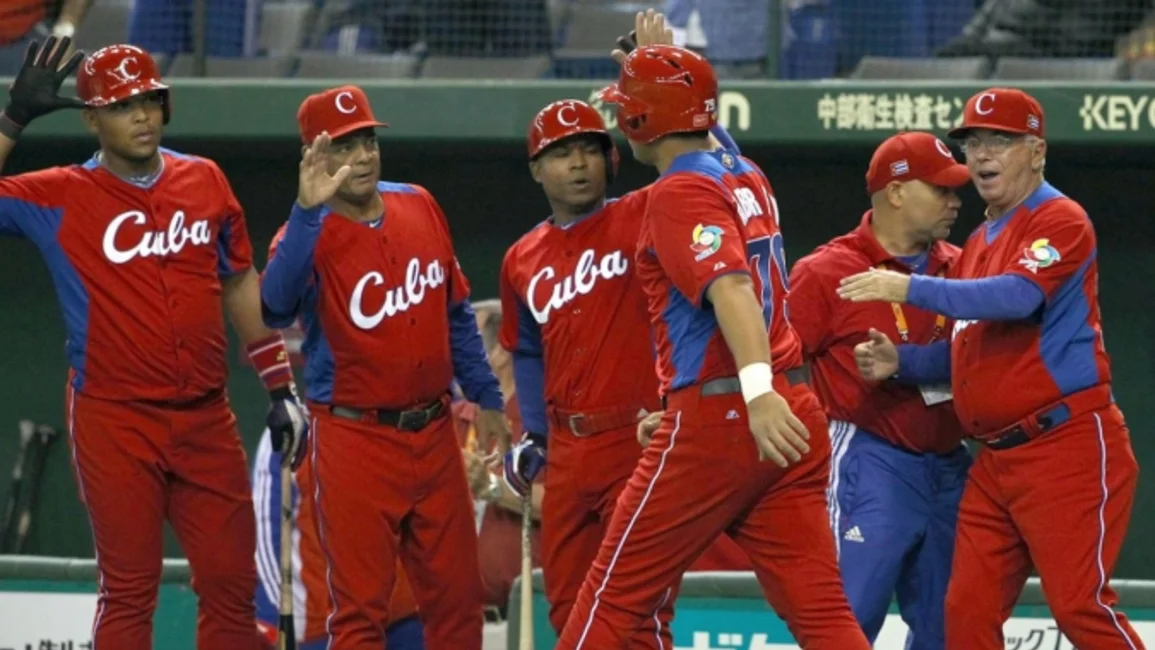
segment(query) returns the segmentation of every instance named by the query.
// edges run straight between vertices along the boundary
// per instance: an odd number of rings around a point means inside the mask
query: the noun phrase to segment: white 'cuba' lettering
[[[420,261],[413,257],[407,265],[404,285],[386,290],[384,304],[373,315],[366,315],[363,304],[365,288],[370,285],[376,287],[384,285],[384,277],[378,271],[372,271],[364,275],[356,284],[349,303],[349,311],[354,324],[361,329],[370,330],[379,325],[384,319],[405,311],[423,302],[427,290],[434,289],[445,283],[445,272],[439,261],[433,260],[427,264],[422,274]]]
[[[630,265],[619,249],[606,254],[595,264],[595,250],[588,249],[581,254],[573,274],[564,278],[549,289],[549,298],[544,305],[539,306],[534,299],[539,283],[555,279],[556,272],[552,266],[547,266],[536,273],[531,279],[527,289],[526,302],[537,324],[546,324],[552,310],[560,309],[580,295],[586,295],[591,292],[599,279],[609,280],[626,274]]]
[[[140,211],[129,211],[116,216],[110,223],[103,236],[103,253],[113,264],[123,264],[139,257],[143,258],[152,256],[161,257],[178,254],[186,245],[208,245],[211,240],[211,231],[207,220],[197,220],[185,229],[185,215],[183,211],[177,211],[170,222],[167,232],[159,231],[145,232],[137,244],[125,250],[118,248],[116,244],[117,236],[121,227],[130,220],[135,225],[145,225],[146,215]]]

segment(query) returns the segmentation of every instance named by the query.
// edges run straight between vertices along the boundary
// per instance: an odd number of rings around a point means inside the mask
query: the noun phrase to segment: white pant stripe
[[[594,601],[581,636],[576,645],[575,650],[580,650],[583,646],[594,620],[595,615],[599,605],[601,595],[605,590],[611,577],[616,563],[634,525],[638,519],[664,468],[666,459],[670,451],[674,448],[680,427],[681,411],[675,413],[675,424],[667,448],[663,450],[659,464],[636,510],[632,516],[618,544],[607,568],[606,573],[600,586],[594,595]]]
[[[1098,519],[1099,531],[1097,547],[1097,566],[1099,573],[1099,582],[1096,592],[1096,602],[1108,615],[1115,627],[1124,638],[1131,650],[1137,650],[1136,645],[1120,624],[1117,613],[1102,600],[1102,591],[1107,582],[1107,577],[1103,557],[1103,549],[1106,531],[1105,522],[1105,509],[1109,495],[1107,480],[1107,456],[1105,439],[1101,419],[1097,412],[1094,416],[1096,422],[1100,454],[1100,482],[1102,493],[1102,497],[1098,512]]]

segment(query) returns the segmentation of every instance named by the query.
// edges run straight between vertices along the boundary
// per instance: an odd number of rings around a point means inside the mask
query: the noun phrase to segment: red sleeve
[[[1047,300],[1093,257],[1096,249],[1096,238],[1090,219],[1078,204],[1068,200],[1057,200],[1032,214],[1030,220],[1019,234],[1020,240],[1016,249],[1019,253],[1016,259],[1010,262],[1004,272],[1019,275],[1032,281],[1042,290]]]
[[[48,169],[12,176],[0,177],[0,234],[28,236],[38,227],[47,227],[48,213],[53,210],[52,206],[66,194],[67,169],[55,167]]]
[[[505,350],[514,351],[517,347],[519,335],[519,325],[518,320],[520,316],[519,298],[511,280],[513,258],[516,246],[509,249],[504,257],[500,273],[499,284],[499,295],[501,304],[502,320],[499,336],[500,343]]]
[[[247,228],[244,211],[219,167],[210,162],[225,202],[224,213],[218,240],[218,274],[222,277],[228,277],[247,270],[253,266],[253,251]]]
[[[729,199],[715,182],[707,178],[683,173],[652,188],[647,209],[655,254],[662,268],[679,291],[696,306],[700,306],[711,283],[720,276],[734,272],[750,273],[743,239],[735,219],[734,210]]]
[[[822,260],[813,254],[800,260],[795,265],[790,276],[790,288],[786,298],[789,320],[802,341],[804,355],[808,358],[818,356],[824,352],[830,341],[835,314],[831,298],[836,290],[817,269]]]
[[[471,290],[468,280],[463,271],[455,254],[455,250],[446,218],[438,203],[430,193],[425,188],[415,185],[411,185],[425,200],[427,205],[436,218],[448,250],[452,258],[451,268],[447,269],[449,286],[449,306],[456,306],[469,299]]]

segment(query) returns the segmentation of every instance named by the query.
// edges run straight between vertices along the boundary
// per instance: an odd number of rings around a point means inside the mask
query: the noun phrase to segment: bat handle
[[[522,555],[521,578],[519,643],[519,650],[534,650],[532,563],[532,488],[522,498]]]
[[[284,458],[281,470],[281,516],[280,581],[279,632],[278,637],[280,650],[296,650],[296,643],[293,606],[293,589],[292,556],[293,543],[292,534],[292,472],[288,458]]]

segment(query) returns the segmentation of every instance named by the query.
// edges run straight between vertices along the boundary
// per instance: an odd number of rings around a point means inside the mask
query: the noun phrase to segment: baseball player
[[[312,487],[310,461],[307,456],[295,472],[292,492],[293,532],[291,542],[294,546],[292,557],[294,583],[293,587],[295,627],[299,650],[325,650],[329,641],[324,624],[330,610],[329,596],[324,576],[324,561],[316,531],[315,510],[307,497]],[[252,467],[253,498],[256,517],[257,548],[256,561],[259,583],[256,593],[257,627],[271,648],[277,643],[280,594],[281,496],[280,470],[283,456],[272,445],[270,431],[266,428],[259,442]],[[388,650],[424,650],[423,630],[409,583],[400,567],[389,605],[389,617],[385,631]]]
[[[864,269],[885,268],[907,274],[946,275],[958,258],[959,249],[943,241],[957,217],[961,202],[954,190],[971,179],[965,166],[957,163],[946,144],[931,134],[912,132],[893,136],[876,148],[865,179],[872,206],[856,229],[820,247],[793,267],[787,301],[790,320],[802,342],[804,357],[811,362],[814,389],[829,418],[833,454],[828,501],[844,586],[852,608],[872,644],[885,620],[892,598],[897,594],[900,612],[909,629],[908,650],[943,650],[943,604],[950,572],[957,512],[971,458],[962,442],[963,432],[949,400],[949,387],[862,381],[855,364],[854,345],[867,340],[872,329],[914,344],[946,339],[951,324],[944,316],[915,308],[883,303],[848,304],[835,299],[841,278]]]
[[[822,408],[809,388],[800,342],[783,314],[786,272],[776,204],[768,180],[753,163],[728,149],[714,149],[705,132],[716,124],[717,79],[705,58],[681,48],[661,45],[636,48],[624,61],[618,83],[601,91],[603,101],[618,105],[617,119],[638,161],[656,167],[662,177],[651,187],[636,252],[637,273],[646,293],[658,357],[657,368],[665,413],[615,507],[605,538],[586,577],[557,647],[569,650],[627,648],[631,634],[653,615],[668,589],[720,532],[727,531],[749,555],[766,596],[804,649],[866,650],[869,646],[843,593],[825,506],[830,447]]]
[[[963,426],[983,447],[970,473],[960,509],[954,560],[946,604],[946,647],[987,650],[1005,647],[1002,630],[1032,568],[1038,571],[1057,625],[1075,647],[1102,650],[1143,648],[1143,644],[1123,614],[1114,610],[1118,598],[1108,583],[1127,529],[1138,473],[1124,417],[1112,398],[1110,365],[1103,341],[1097,287],[1099,282],[1095,230],[1082,207],[1043,179],[1046,150],[1043,109],[1033,97],[1018,89],[994,88],[975,94],[965,107],[962,125],[950,134],[961,140],[974,184],[987,205],[986,221],[971,234],[949,279],[876,270],[845,277],[838,292],[845,300],[904,303],[956,318],[951,339],[926,345],[896,345],[881,331],[855,349],[861,373],[870,380],[892,376],[914,383],[951,382],[954,404]]]
[[[469,285],[456,260],[445,217],[426,189],[413,185],[380,181],[380,158],[375,128],[380,126],[362,89],[343,85],[307,97],[297,113],[304,144],[298,195],[281,240],[262,277],[261,296],[267,325],[285,327],[299,316],[306,333],[304,374],[315,439],[310,462],[319,530],[332,606],[328,622],[332,650],[377,650],[384,645],[397,556],[402,560],[421,611],[428,647],[479,650],[482,636],[482,599],[473,511],[458,440],[450,415],[450,384],[455,376],[467,399],[482,405],[475,424],[480,449],[487,453],[496,439],[503,452],[509,443],[502,396],[486,358],[469,298]]]
[[[158,148],[171,111],[169,93],[147,51],[128,45],[107,46],[85,59],[77,74],[78,100],[58,97],[58,88],[83,58],[79,53],[60,66],[68,41],[49,38],[43,47],[32,46],[10,92],[10,103],[0,117],[0,165],[26,124],[39,116],[62,107],[84,107],[83,120],[101,148],[89,162],[0,179],[0,232],[30,239],[42,250],[57,290],[68,335],[68,419],[79,491],[91,519],[100,585],[93,635],[97,650],[142,650],[152,647],[152,619],[161,572],[163,522],[168,519],[189,561],[199,602],[197,645],[204,648],[257,649],[260,640],[254,628],[254,524],[245,455],[225,393],[227,340],[222,322],[227,314],[273,399],[268,421],[275,442],[294,460],[302,457],[305,417],[292,391],[292,375],[282,336],[261,324],[259,292],[244,215],[223,174],[212,161]]]
[[[582,101],[562,100],[544,107],[529,124],[528,143],[531,173],[544,189],[553,215],[517,241],[505,254],[500,283],[503,312],[501,341],[514,357],[514,375],[522,413],[524,436],[505,459],[506,483],[522,494],[548,459],[542,510],[543,573],[552,626],[560,633],[603,538],[615,503],[641,456],[635,433],[639,419],[659,407],[645,294],[632,262],[649,188],[606,200],[606,186],[617,171],[618,154],[598,110]],[[673,648],[669,627],[675,593],[672,587],[635,635],[632,647]],[[722,536],[693,569],[748,569],[749,562],[733,541]],[[637,41],[644,44],[657,39],[665,29],[663,16],[653,13],[638,17]],[[721,138],[730,139],[718,125]]]

